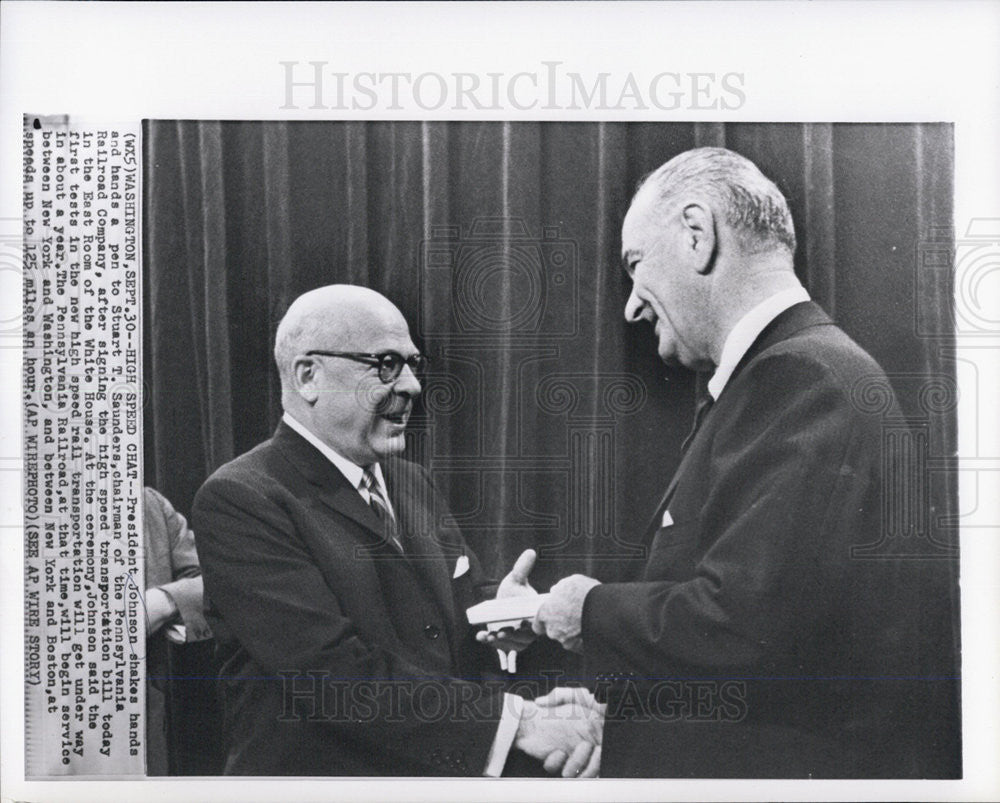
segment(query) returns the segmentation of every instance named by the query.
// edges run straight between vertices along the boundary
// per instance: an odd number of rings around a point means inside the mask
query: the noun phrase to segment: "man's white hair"
[[[729,225],[740,235],[745,247],[753,252],[782,246],[794,255],[796,243],[793,221],[786,199],[774,183],[763,174],[755,164],[741,155],[725,148],[705,147],[684,151],[641,180],[637,193],[647,188],[655,192],[661,211],[682,196],[702,195],[715,202]]]

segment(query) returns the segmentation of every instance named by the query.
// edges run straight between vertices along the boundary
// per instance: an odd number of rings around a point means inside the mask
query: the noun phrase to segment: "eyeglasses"
[[[336,352],[319,350],[311,350],[306,352],[306,356],[318,355],[348,359],[377,368],[379,379],[385,384],[390,384],[398,379],[405,364],[416,376],[420,377],[427,368],[428,358],[420,354],[416,354],[406,358],[394,351],[375,353]]]

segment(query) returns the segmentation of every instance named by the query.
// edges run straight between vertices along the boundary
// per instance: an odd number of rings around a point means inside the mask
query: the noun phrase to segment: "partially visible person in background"
[[[209,639],[212,634],[205,620],[203,610],[203,583],[193,535],[184,517],[174,509],[168,500],[152,488],[146,487],[144,491],[145,601],[147,632],[146,666],[147,672],[147,728],[146,775],[168,775],[167,705],[169,682],[169,642],[178,644]]]

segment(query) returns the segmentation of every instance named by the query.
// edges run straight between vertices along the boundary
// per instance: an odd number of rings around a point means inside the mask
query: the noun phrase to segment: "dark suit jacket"
[[[221,671],[228,745],[227,774],[364,775],[481,775],[502,711],[502,692],[460,678],[480,679],[478,658],[495,660],[495,652],[475,644],[463,610],[479,599],[480,568],[457,530],[439,525],[444,508],[423,469],[402,459],[383,463],[390,498],[403,531],[406,559],[391,548],[378,518],[338,470],[307,441],[282,422],[272,439],[215,471],[196,495],[193,518],[201,555],[210,619],[224,664]],[[467,559],[469,570],[453,578]]]
[[[637,582],[600,585],[587,594],[583,616],[583,640],[588,669],[610,701],[601,770],[604,776],[797,777],[944,776],[958,772],[956,749],[921,727],[929,713],[924,704],[939,691],[923,676],[920,649],[920,576],[911,564],[885,553],[880,560],[852,557],[851,546],[877,542],[882,531],[883,481],[882,414],[868,414],[852,396],[863,383],[876,382],[883,393],[893,393],[880,367],[813,303],[801,303],[786,311],[767,327],[742,360],[691,443],[647,534],[648,558]],[[660,527],[664,510],[673,518],[670,526]]]

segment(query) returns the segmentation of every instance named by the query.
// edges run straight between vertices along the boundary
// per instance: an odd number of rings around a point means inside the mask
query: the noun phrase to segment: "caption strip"
[[[23,164],[24,256],[23,398],[24,420],[26,776],[35,777],[66,775],[142,775],[144,771],[145,711],[141,433],[141,356],[139,231],[141,130],[138,123],[115,127],[77,124],[67,118],[26,116]]]

